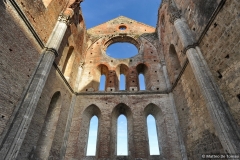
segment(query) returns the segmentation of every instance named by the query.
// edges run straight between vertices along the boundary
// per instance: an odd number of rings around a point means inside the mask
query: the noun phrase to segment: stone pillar
[[[198,84],[206,102],[209,113],[214,125],[222,145],[224,149],[229,153],[239,153],[240,149],[240,141],[236,130],[235,129],[234,122],[231,122],[230,118],[229,118],[225,108],[223,100],[219,97],[220,93],[214,88],[215,84],[211,79],[209,73],[211,71],[207,71],[207,68],[201,59],[196,48],[196,42],[192,35],[191,31],[185,21],[182,19],[180,14],[173,2],[169,7],[170,16],[170,20],[174,25],[180,39],[185,49],[183,50],[185,51],[191,67],[198,83]]]
[[[19,108],[18,113],[13,121],[11,126],[8,131],[4,140],[1,145],[0,156],[4,159],[16,159],[17,156],[22,144],[31,121],[37,105],[44,86],[46,82],[48,76],[54,60],[58,53],[57,53],[62,40],[67,28],[67,24],[69,20],[70,16],[60,15],[58,20],[46,45],[46,49],[43,51],[43,55],[38,65],[35,73],[31,81],[26,94],[22,100]]]
[[[134,67],[130,68],[129,69],[128,75],[126,75],[126,82],[127,86],[126,90],[133,91],[138,91],[140,87],[139,86],[138,74],[136,68]]]
[[[108,75],[106,77],[106,84],[107,92],[113,92],[117,91],[119,87],[118,86],[119,82],[118,84],[118,80],[116,72],[114,70],[110,70],[108,73]]]
[[[150,154],[149,151],[149,145],[147,135],[147,124],[146,119],[143,113],[139,112],[135,112],[133,115],[133,129],[134,127],[133,134],[133,140],[135,152],[134,154],[134,158],[138,159],[138,158],[143,160],[147,160],[148,159]]]
[[[111,142],[110,144],[111,127],[111,116],[109,114],[103,113],[102,114],[100,127],[99,125],[98,129],[99,127],[98,142],[99,144],[97,146],[96,152],[97,157],[96,159],[100,160],[104,160],[109,159],[111,155],[111,150],[114,149],[110,147]]]

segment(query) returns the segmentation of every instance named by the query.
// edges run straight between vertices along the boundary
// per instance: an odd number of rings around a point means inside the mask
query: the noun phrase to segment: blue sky
[[[134,45],[130,43],[125,42],[121,43],[115,43],[109,46],[106,51],[106,54],[111,57],[119,59],[123,59],[133,57],[138,54],[138,50],[135,45]]]
[[[98,25],[120,16],[125,16],[127,17],[146,24],[156,27],[157,20],[157,16],[159,5],[160,7],[161,0],[120,0],[122,1],[116,0],[85,0],[81,3],[81,7],[83,15],[87,29]]]
[[[123,1],[115,0],[85,0],[81,3],[81,7],[84,19],[87,29],[91,28],[115,18],[119,16],[124,16],[151,26],[156,27],[157,21],[157,15],[161,0],[121,0]],[[136,47],[131,44],[127,43],[116,43],[109,46],[107,50],[107,54],[111,57],[121,59],[125,58],[129,58],[136,55],[137,51]],[[117,153],[120,155],[127,155],[127,124],[125,116],[120,116],[118,120],[118,126],[119,134],[117,145]],[[159,154],[159,149],[156,136],[156,127],[155,120],[152,116],[148,116],[147,120],[148,132],[150,144],[150,151],[151,155]],[[94,116],[91,121],[90,125],[89,140],[88,144],[87,155],[95,155],[96,150],[97,128],[98,121],[96,116]],[[142,76],[139,78],[140,84],[140,89],[145,91],[144,79]],[[120,89],[124,89],[125,83],[120,77]],[[105,83],[101,83],[99,90],[104,90]],[[101,77],[101,81],[103,81]]]

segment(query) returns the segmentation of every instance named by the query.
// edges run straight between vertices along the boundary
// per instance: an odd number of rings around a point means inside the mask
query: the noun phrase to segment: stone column
[[[235,129],[234,122],[231,122],[230,118],[229,118],[225,108],[223,100],[219,97],[220,93],[214,88],[215,84],[211,79],[207,68],[201,59],[196,48],[196,42],[193,36],[191,31],[186,23],[178,11],[173,2],[169,7],[170,16],[170,20],[174,25],[185,51],[191,67],[198,83],[198,84],[206,102],[209,113],[214,125],[222,145],[224,149],[229,153],[239,153],[240,149],[240,141],[236,130]]]
[[[4,159],[16,159],[17,156],[22,144],[31,121],[37,105],[44,86],[55,58],[58,54],[58,50],[64,36],[67,28],[67,24],[69,20],[70,16],[60,15],[58,20],[46,45],[46,49],[43,52],[43,56],[38,65],[35,73],[27,90],[26,94],[22,100],[19,108],[18,113],[13,121],[11,126],[8,131],[4,140],[1,145],[0,157]]]
[[[136,91],[141,90],[138,88],[140,88],[139,84],[138,75],[137,71],[135,67],[131,67],[133,68],[129,68],[129,71],[127,75],[126,76],[126,83],[127,85],[126,90],[131,91]]]
[[[115,71],[114,70],[110,70],[108,73],[108,75],[106,77],[106,84],[107,92],[113,92],[119,90],[118,87],[118,83],[119,85],[117,75]]]

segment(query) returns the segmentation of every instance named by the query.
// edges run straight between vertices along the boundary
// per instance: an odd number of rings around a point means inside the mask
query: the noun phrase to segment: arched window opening
[[[73,54],[74,47],[73,49],[73,47],[69,47],[69,49],[63,66],[62,72],[67,79],[68,79],[71,73],[71,71],[74,59]]]
[[[117,123],[117,155],[128,155],[128,138],[127,133],[128,135],[127,130],[127,122],[126,115],[125,117],[122,113],[118,118]]]
[[[109,80],[109,71],[107,66],[103,64],[101,64],[97,66],[97,68],[95,69],[98,71],[94,73],[96,73],[96,77],[100,77],[99,78],[97,81],[99,82],[97,86],[96,86],[97,88],[95,89],[101,91],[105,91],[105,90],[107,87],[107,80]]]
[[[105,75],[101,75],[100,80],[99,91],[104,91],[105,89],[106,80],[106,76]]]
[[[124,74],[121,74],[120,77],[119,90],[126,90],[126,78]]]
[[[98,125],[98,120],[97,116],[93,116],[90,121],[89,133],[88,136],[87,151],[87,156],[96,156],[96,151],[97,141]]]
[[[149,145],[150,155],[160,155],[159,148],[158,139],[156,127],[156,123],[155,119],[152,115],[148,115],[147,120],[148,136],[149,141]]]
[[[50,102],[50,104],[47,112],[42,130],[39,138],[38,141],[34,156],[34,158],[39,159],[48,159],[49,155],[52,145],[53,140],[55,133],[58,120],[60,114],[61,106],[60,96],[61,96],[59,91],[53,95],[53,96]]]
[[[139,76],[139,84],[140,90],[145,90],[145,79],[143,74],[141,74],[143,73],[139,74],[138,78]]]
[[[146,88],[149,89],[149,84],[150,84],[152,80],[151,81],[151,77],[148,72],[148,68],[145,64],[141,63],[137,65],[136,68],[136,69],[138,73],[139,84],[137,85],[139,85],[139,89],[142,90],[146,90]]]

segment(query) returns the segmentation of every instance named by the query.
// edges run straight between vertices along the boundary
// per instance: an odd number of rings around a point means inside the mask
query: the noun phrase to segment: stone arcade
[[[155,28],[123,16],[118,17],[90,29],[86,30],[81,10],[79,6],[82,0],[5,0],[0,2],[1,15],[0,20],[0,153],[0,159],[8,160],[17,159],[21,160],[30,159],[51,159],[82,160],[86,159],[107,160],[119,159],[140,160],[159,160],[202,159],[203,154],[217,155],[222,154],[240,154],[240,27],[240,0],[163,0],[159,8],[157,25]],[[121,113],[127,117],[128,134],[128,155],[124,157],[117,156],[116,146],[117,140],[116,132],[117,124],[117,118]],[[138,48],[138,55],[125,59],[115,59],[106,55],[107,46],[117,42],[130,42]],[[156,156],[150,156],[146,122],[146,117],[151,114],[155,117],[160,154]],[[94,115],[98,117],[98,128],[96,156],[86,156],[87,144],[90,120]],[[126,91],[119,91],[119,80],[122,73],[126,78]],[[138,74],[144,74],[146,90],[140,92]],[[106,76],[105,91],[98,91],[101,74]]]

